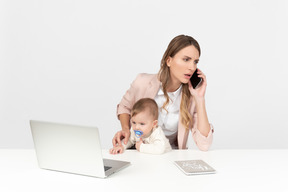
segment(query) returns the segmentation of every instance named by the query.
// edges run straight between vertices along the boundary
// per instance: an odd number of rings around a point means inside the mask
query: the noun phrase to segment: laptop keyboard
[[[110,169],[111,168],[113,167],[105,166],[104,167],[105,172],[106,171]]]

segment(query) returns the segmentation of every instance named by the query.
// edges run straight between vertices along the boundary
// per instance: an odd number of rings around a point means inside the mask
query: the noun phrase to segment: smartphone
[[[199,87],[202,81],[202,78],[198,77],[197,71],[199,70],[197,68],[190,79],[190,83],[191,81],[192,86],[194,89],[198,87],[198,85]]]

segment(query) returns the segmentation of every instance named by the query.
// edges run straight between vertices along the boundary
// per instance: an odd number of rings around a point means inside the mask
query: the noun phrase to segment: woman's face
[[[184,84],[188,83],[192,75],[196,69],[197,68],[197,64],[199,60],[199,53],[197,49],[192,45],[191,45],[182,49],[173,57],[169,57],[167,60],[167,65],[170,69],[170,73],[171,79],[173,84],[179,84],[184,83]]]

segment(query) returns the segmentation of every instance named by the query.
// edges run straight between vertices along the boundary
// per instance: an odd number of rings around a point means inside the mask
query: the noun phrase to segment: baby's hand
[[[110,149],[110,154],[117,154],[125,152],[124,151],[124,147],[119,145],[115,147]]]
[[[140,151],[140,147],[143,142],[141,137],[140,140],[136,142],[136,146],[135,146],[138,151]]]

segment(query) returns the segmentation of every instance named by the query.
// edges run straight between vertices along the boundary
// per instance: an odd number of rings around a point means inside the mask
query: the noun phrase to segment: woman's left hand
[[[206,76],[204,74],[199,68],[197,73],[198,75],[198,77],[202,78],[202,81],[198,87],[196,87],[196,89],[193,88],[190,81],[189,81],[188,85],[189,83],[189,89],[191,93],[194,97],[196,99],[204,99],[206,90],[207,82]]]

